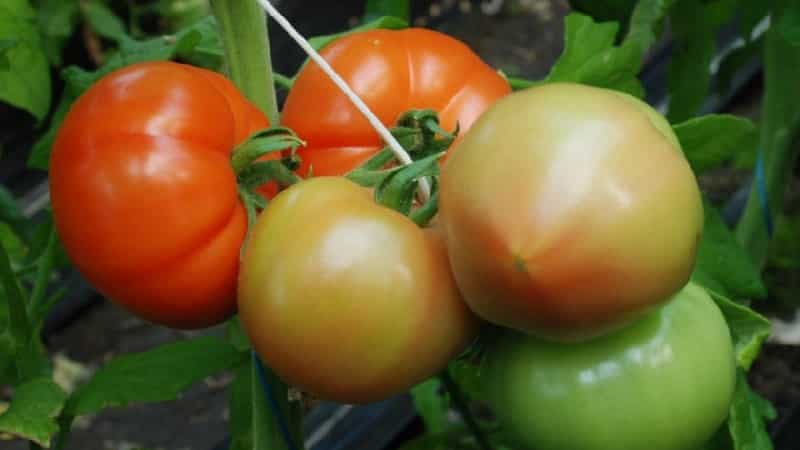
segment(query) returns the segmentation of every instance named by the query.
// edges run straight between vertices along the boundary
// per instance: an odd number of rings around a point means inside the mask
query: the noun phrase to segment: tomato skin
[[[61,239],[73,263],[102,294],[149,321],[177,328],[199,328],[222,322],[234,312],[239,252],[246,230],[246,214],[238,196],[236,180],[229,161],[231,150],[254,132],[268,126],[265,116],[245,100],[228,80],[213,72],[171,62],[150,62],[128,66],[101,79],[74,103],[56,138],[51,159],[50,189],[55,221]]]
[[[445,130],[453,130],[458,122],[462,133],[496,100],[510,93],[508,82],[460,41],[439,32],[418,28],[400,30],[372,30],[343,37],[325,47],[321,54],[386,126],[393,126],[401,115],[411,109],[432,109],[438,112],[441,124]],[[304,162],[299,172],[305,175],[311,165],[316,176],[341,175],[358,166],[383,146],[381,139],[363,116],[315,64],[309,63],[300,72],[285,102],[282,121],[309,144],[298,151]]]
[[[735,386],[735,360],[729,330],[721,312],[703,288],[690,284],[666,305],[624,329],[588,342],[566,344],[549,342],[512,331],[489,347],[482,371],[487,400],[492,403],[503,428],[518,441],[519,448],[543,450],[694,450],[702,447],[727,417]]]
[[[239,316],[255,350],[283,380],[323,398],[346,403],[363,403],[384,399],[401,392],[437,373],[476,335],[478,323],[461,299],[449,270],[443,238],[437,230],[421,229],[403,215],[375,203],[368,191],[343,178],[317,177],[294,185],[277,196],[252,228],[243,258],[239,284]]]
[[[703,226],[702,201],[696,180],[667,122],[641,101],[617,92],[574,84],[551,84],[512,94],[494,105],[470,130],[441,171],[440,219],[447,236],[448,251],[458,285],[472,310],[488,321],[545,338],[562,341],[588,339],[624,326],[668,299],[690,279]],[[495,164],[486,164],[489,150]]]

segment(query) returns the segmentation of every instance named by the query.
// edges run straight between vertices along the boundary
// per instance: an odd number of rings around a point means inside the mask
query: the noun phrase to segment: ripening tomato
[[[401,30],[370,30],[343,37],[326,46],[321,54],[385,125],[392,126],[402,114],[412,109],[431,109],[438,112],[441,125],[446,130],[454,130],[457,123],[463,133],[492,103],[511,92],[507,81],[460,41],[439,32],[417,28]],[[299,173],[306,174],[310,165],[315,175],[341,175],[358,166],[383,146],[382,140],[348,98],[333,84],[316,64],[309,63],[300,72],[285,102],[282,122],[293,130],[309,144],[297,152],[304,161]]]
[[[375,203],[369,191],[344,178],[318,177],[294,185],[275,197],[253,227],[244,253],[239,284],[239,313],[242,324],[258,354],[285,381],[323,398],[348,403],[362,403],[384,399],[401,392],[442,370],[451,358],[457,355],[476,334],[477,322],[461,299],[451,275],[442,236],[436,229],[421,229],[400,213]]]
[[[447,236],[448,251],[456,280],[468,304],[478,315],[494,323],[555,340],[577,340],[593,337],[623,326],[665,301],[687,283],[692,272],[703,225],[703,211],[698,184],[668,123],[645,103],[619,92],[575,84],[547,84],[510,95],[488,110],[465,136],[441,171],[440,220]]]
[[[170,62],[148,62],[127,67],[103,77],[75,102],[65,119],[54,144],[50,169],[50,191],[57,230],[73,263],[101,293],[148,320],[171,327],[194,328],[220,323],[234,312],[240,249],[246,230],[246,213],[238,197],[237,182],[230,163],[230,152],[252,133],[269,125],[263,114],[245,100],[228,80],[214,72]]]
[[[692,450],[701,449],[727,417],[734,391],[736,376],[734,354],[729,329],[719,309],[702,287],[690,284],[665,305],[622,330],[582,343],[555,343],[512,332],[487,346],[486,357],[480,373],[487,401],[492,405],[504,430],[515,439],[519,449],[556,450]]]

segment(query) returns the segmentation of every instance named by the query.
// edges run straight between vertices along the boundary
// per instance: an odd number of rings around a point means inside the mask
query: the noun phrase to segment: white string
[[[369,122],[392,151],[396,157],[402,164],[407,165],[412,163],[412,159],[390,132],[361,99],[333,69],[279,11],[267,0],[256,0],[267,12],[297,43],[350,100]],[[419,180],[419,194],[423,201],[427,201],[430,196],[430,185],[427,179],[423,178]]]

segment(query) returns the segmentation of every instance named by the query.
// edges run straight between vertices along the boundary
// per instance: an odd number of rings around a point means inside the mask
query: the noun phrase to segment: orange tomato
[[[151,62],[128,66],[101,79],[75,102],[61,127],[53,147],[50,178],[51,199],[58,233],[73,263],[101,293],[147,320],[176,328],[199,328],[222,322],[234,312],[240,249],[246,230],[246,213],[239,199],[236,179],[230,164],[230,152],[253,132],[268,126],[265,116],[244,98],[227,79],[214,72],[170,62]]]
[[[357,33],[338,39],[324,48],[321,54],[364,101],[385,125],[392,126],[403,113],[411,109],[432,109],[438,112],[442,128],[453,131],[458,123],[462,132],[468,130],[476,119],[493,103],[510,92],[508,82],[463,43],[442,33],[424,29],[412,28],[403,30],[374,30]],[[383,145],[378,135],[361,114],[315,63],[308,63],[299,74],[286,100],[282,118],[284,124],[294,130],[309,145],[297,152],[304,161],[299,173],[306,174],[311,166],[315,175],[341,175],[356,167],[378,151]]]

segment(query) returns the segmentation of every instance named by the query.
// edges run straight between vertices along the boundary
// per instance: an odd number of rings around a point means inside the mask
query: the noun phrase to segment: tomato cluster
[[[175,63],[144,63],[115,72],[97,83],[73,106],[56,140],[52,161],[51,188],[56,224],[72,261],[101,292],[149,320],[174,327],[201,327],[221,322],[233,312],[237,297],[241,322],[257,353],[288,383],[325,398],[351,403],[375,401],[394,395],[439,372],[477,336],[481,319],[499,327],[493,338],[484,339],[486,394],[501,420],[521,446],[546,450],[687,449],[702,445],[725,418],[735,379],[730,334],[720,311],[702,288],[688,284],[704,222],[698,185],[669,124],[648,105],[623,93],[575,84],[546,84],[510,95],[508,83],[463,44],[438,32],[413,30],[360,32],[334,41],[321,53],[388,127],[411,109],[434,109],[444,130],[459,130],[436,183],[441,214],[423,229],[406,216],[375,201],[374,192],[343,177],[376,154],[382,146],[378,135],[313,63],[304,66],[286,100],[282,121],[309,145],[299,150],[303,180],[276,195],[251,227],[240,259],[247,228],[246,213],[230,162],[232,150],[268,121],[220,75]]]

